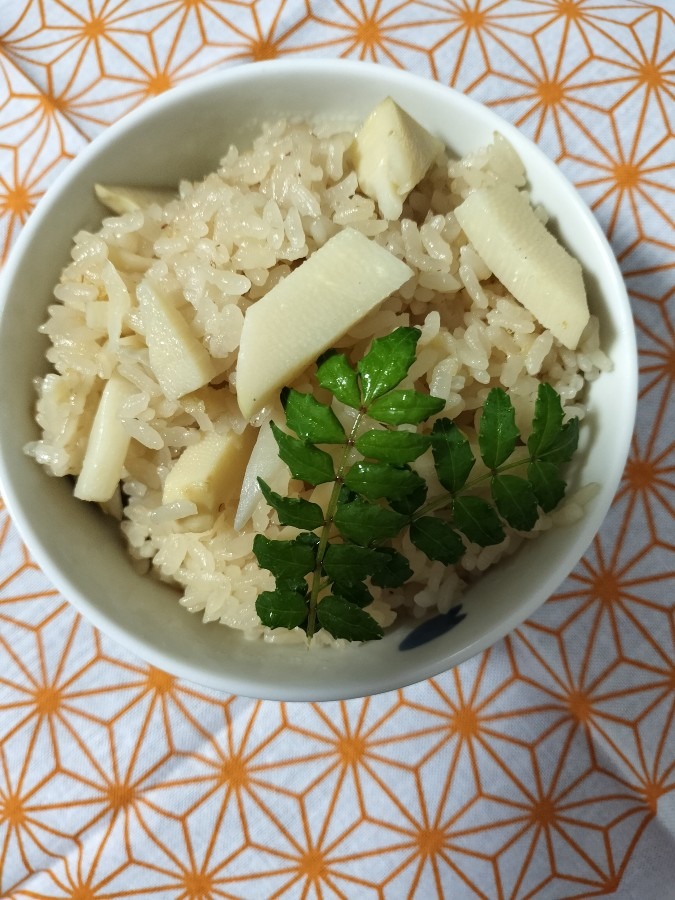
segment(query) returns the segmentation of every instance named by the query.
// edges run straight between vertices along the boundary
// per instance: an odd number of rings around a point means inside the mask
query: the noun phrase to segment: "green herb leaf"
[[[429,559],[440,561],[446,565],[453,565],[460,560],[466,549],[460,535],[446,522],[438,518],[430,516],[425,516],[414,521],[410,528],[410,538],[414,545],[425,553]]]
[[[319,624],[335,638],[341,638],[351,641],[367,641],[381,639],[384,631],[371,615],[352,603],[339,596],[327,596],[318,604],[317,613]]]
[[[521,531],[530,531],[534,526],[538,518],[537,498],[529,481],[514,475],[506,474],[495,475],[491,480],[491,493],[499,514],[511,527]]]
[[[387,336],[374,340],[369,350],[356,366],[361,377],[362,403],[367,406],[377,398],[388,392],[398,385],[406,375],[416,356],[416,346],[421,333],[419,329],[400,326]]]
[[[529,464],[527,471],[527,477],[533,489],[539,505],[544,512],[550,512],[558,505],[565,495],[566,483],[560,476],[557,464],[545,461],[536,460]]]
[[[408,467],[396,467],[387,463],[360,461],[351,466],[344,476],[344,483],[350,489],[372,500],[383,498],[397,498],[413,492],[425,483],[422,478]]]
[[[273,628],[284,628],[291,629],[301,626],[307,618],[307,606],[305,598],[294,591],[278,588],[274,591],[261,592],[256,601],[256,612],[263,625]]]
[[[362,581],[366,578],[380,572],[387,564],[387,559],[376,550],[352,544],[328,544],[323,561],[323,569],[330,580],[342,584],[351,584]]]
[[[409,518],[425,503],[428,492],[427,483],[423,483],[414,490],[402,497],[396,499],[392,498],[389,500],[389,504],[393,510]]]
[[[296,536],[295,541],[297,543],[306,545],[316,549],[320,541],[319,537],[315,534],[311,532],[302,532]]]
[[[481,455],[486,466],[491,469],[496,469],[512,454],[519,436],[519,432],[515,424],[515,412],[509,397],[501,388],[494,388],[489,393],[483,406],[479,428],[479,444]]]
[[[348,406],[357,409],[361,406],[361,397],[357,373],[350,365],[345,354],[336,353],[324,358],[317,370],[316,377],[320,386],[330,391],[339,400]]]
[[[434,422],[431,439],[434,461],[439,480],[442,486],[451,493],[455,493],[463,487],[467,480],[475,461],[469,441],[451,420],[444,418]]]
[[[357,498],[357,494],[351,490],[343,484],[340,487],[338,495],[338,504],[348,503],[352,501]]]
[[[317,401],[311,394],[303,393],[291,389],[286,396],[285,401],[286,424],[302,439],[315,444],[340,444],[346,442],[346,436],[342,425],[330,407]]]
[[[544,453],[555,444],[561,433],[564,415],[560,396],[550,384],[542,383],[538,388],[533,424],[533,430],[527,441],[528,451],[532,457],[537,457]]]
[[[285,498],[271,489],[262,478],[258,478],[258,483],[267,503],[277,512],[280,524],[291,526],[312,531],[324,525],[324,513],[319,505],[301,498]]]
[[[338,505],[333,520],[335,525],[344,538],[358,544],[365,546],[373,542],[393,538],[404,528],[408,521],[406,516],[382,506],[359,499]]]
[[[300,580],[315,568],[316,552],[314,547],[301,541],[273,540],[267,538],[261,534],[257,534],[254,539],[253,551],[261,567],[267,569],[278,579],[286,579],[292,581]]]
[[[483,547],[497,544],[504,540],[505,534],[496,511],[489,503],[481,498],[471,495],[464,496],[460,495],[453,500],[452,509],[455,526],[473,543]]]
[[[431,416],[443,410],[445,406],[445,400],[412,390],[393,390],[373,401],[368,408],[368,414],[377,421],[390,425],[413,424],[419,424]]]
[[[364,433],[356,440],[355,445],[358,451],[367,457],[396,465],[400,465],[414,461],[427,450],[431,443],[431,437],[407,431],[391,431],[374,429]]]
[[[369,606],[374,599],[365,584],[361,582],[341,585],[337,583],[332,583],[332,591],[334,595],[342,597],[348,602],[362,608]]]
[[[557,464],[568,463],[577,449],[579,438],[579,419],[573,418],[563,425],[562,429],[554,443],[544,452],[539,454],[539,458]]]
[[[275,423],[271,421],[270,425],[279,449],[279,455],[282,460],[289,468],[293,477],[311,484],[316,485],[334,480],[335,476],[332,457],[328,453],[289,435],[282,431]]]
[[[407,582],[412,576],[413,572],[406,558],[399,552],[391,548],[378,548],[375,552],[382,558],[383,564],[381,568],[371,576],[371,581],[373,585],[388,588],[396,588],[401,586]]]
[[[267,502],[275,509],[281,524],[302,529],[294,541],[273,541],[260,534],[254,540],[254,551],[260,565],[270,570],[276,580],[276,590],[262,593],[257,606],[261,620],[272,627],[303,627],[309,639],[319,626],[340,639],[369,640],[382,637],[382,628],[364,610],[374,599],[366,583],[387,589],[398,589],[415,575],[404,554],[385,544],[409,526],[411,542],[431,559],[453,566],[464,556],[466,541],[485,547],[502,542],[506,523],[522,532],[533,528],[540,510],[553,510],[564,494],[566,486],[558,471],[578,446],[579,424],[575,418],[565,424],[561,400],[551,386],[543,385],[538,392],[527,456],[506,464],[520,442],[513,406],[503,389],[490,390],[483,408],[478,437],[480,455],[491,472],[492,504],[476,489],[486,478],[469,479],[476,460],[469,441],[449,418],[435,421],[431,434],[374,428],[355,438],[354,449],[361,457],[343,453],[336,471],[331,454],[319,449],[318,444],[348,445],[345,431],[327,403],[287,387],[282,394],[289,429],[296,431],[297,439],[271,424],[281,458],[289,467],[293,477],[314,485],[334,482],[326,510],[302,498],[284,498],[258,479]],[[366,415],[388,426],[417,425],[442,412],[445,401],[414,390],[398,388],[413,363],[420,330],[404,327],[377,341],[354,369],[345,354],[330,351],[318,360],[317,381],[341,402],[357,410],[352,432],[356,435]],[[410,465],[430,448],[443,493],[427,506],[428,485]],[[527,468],[528,480],[509,473],[515,467]]]
[[[276,589],[282,591],[288,591],[296,593],[306,598],[309,590],[307,581],[303,578],[299,579],[277,578],[276,581]]]

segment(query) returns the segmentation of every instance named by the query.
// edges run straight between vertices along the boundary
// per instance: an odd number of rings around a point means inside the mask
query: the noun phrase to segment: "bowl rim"
[[[185,680],[218,690],[262,699],[306,701],[348,699],[401,688],[439,674],[470,658],[498,641],[532,615],[556,589],[585,553],[605,518],[622,477],[622,465],[604,487],[607,499],[596,527],[591,531],[582,529],[568,555],[574,561],[563,576],[556,570],[542,580],[540,589],[534,593],[510,615],[486,628],[480,638],[451,653],[452,661],[443,658],[419,665],[401,677],[388,671],[364,692],[346,692],[335,686],[309,686],[301,693],[279,684],[252,685],[249,679],[241,678],[233,671],[216,678],[196,663],[186,664],[118,624],[83,594],[65,570],[60,567],[35,531],[20,495],[14,489],[5,455],[4,440],[0,434],[0,488],[8,513],[37,563],[51,582],[91,624],[145,661]],[[158,114],[213,86],[229,92],[242,81],[262,81],[292,76],[347,72],[366,78],[376,70],[379,77],[395,88],[398,84],[423,90],[445,103],[450,95],[454,103],[480,117],[487,115],[510,140],[516,134],[519,142],[526,142],[541,158],[541,162],[565,180],[580,213],[607,250],[606,262],[615,280],[607,293],[619,298],[630,316],[630,305],[623,277],[602,229],[576,188],[534,142],[488,107],[448,86],[416,74],[368,62],[330,59],[281,59],[224,67],[196,76],[145,102],[122,117],[92,140],[58,175],[35,207],[10,251],[0,274],[0,333],[3,328],[8,302],[5,285],[9,285],[42,220],[47,218],[62,192],[97,154],[150,115]],[[636,415],[638,374],[635,330],[632,326],[628,338],[631,360],[622,360],[631,396],[624,398],[622,426],[616,437],[617,454],[626,463]]]

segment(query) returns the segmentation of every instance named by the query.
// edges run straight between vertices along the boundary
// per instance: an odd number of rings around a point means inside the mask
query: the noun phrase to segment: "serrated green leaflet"
[[[260,566],[267,569],[278,579],[299,580],[312,571],[315,563],[315,551],[313,547],[302,542],[286,540],[282,541],[269,539],[260,533],[254,537],[253,550]]]
[[[474,457],[468,440],[450,419],[443,418],[434,422],[431,439],[435,466],[440,483],[451,493],[456,493],[464,486],[475,463]]]
[[[501,388],[495,388],[490,391],[483,406],[479,428],[479,446],[482,458],[486,466],[491,469],[497,469],[512,454],[519,436],[519,432],[515,424],[515,413],[511,402],[507,394]]]
[[[573,418],[564,424],[557,438],[552,445],[544,452],[539,455],[540,459],[557,464],[569,462],[576,451],[578,446],[579,436],[579,422],[577,418]]]
[[[343,484],[342,484],[339,491],[337,500],[338,504],[351,502],[353,500],[357,498],[357,494],[351,490]]]
[[[307,617],[307,606],[305,597],[293,591],[279,588],[274,591],[261,592],[256,601],[256,612],[262,623],[271,628],[280,628],[293,629],[302,625]]]
[[[308,585],[305,579],[276,578],[276,588],[277,590],[294,592],[306,598],[308,591]]]
[[[318,368],[316,375],[319,385],[328,390],[339,400],[348,406],[357,409],[361,406],[361,397],[357,374],[348,361],[344,354],[335,353],[325,358]]]
[[[319,537],[313,533],[309,532],[302,532],[295,539],[296,543],[304,544],[316,548],[319,543]]]
[[[293,477],[313,485],[333,481],[335,477],[334,467],[332,457],[323,450],[284,433],[274,422],[270,423],[279,449],[279,455],[282,460],[289,468]]]
[[[330,407],[317,401],[311,394],[303,393],[291,389],[285,399],[286,424],[303,440],[315,444],[340,444],[345,442],[346,436],[343,427]]]
[[[366,457],[396,465],[402,465],[413,461],[423,454],[430,446],[431,440],[430,436],[404,431],[393,431],[372,429],[361,435],[356,441],[355,445],[358,451]]]
[[[460,531],[473,543],[485,547],[501,543],[505,536],[504,531],[496,511],[488,502],[478,497],[469,495],[456,497],[452,504],[453,517],[456,528]]]
[[[295,540],[273,540],[259,534],[253,541],[258,564],[272,572],[277,589],[261,594],[255,607],[262,622],[270,627],[303,628],[309,640],[320,627],[341,640],[373,640],[382,637],[382,629],[365,610],[383,590],[398,590],[415,576],[409,560],[389,543],[403,534],[400,547],[415,546],[431,560],[452,566],[461,562],[468,542],[483,547],[503,542],[506,525],[521,532],[533,529],[540,511],[555,509],[566,489],[558,468],[569,459],[578,445],[579,425],[575,418],[563,425],[562,403],[550,385],[540,387],[527,450],[520,439],[511,402],[501,387],[491,390],[481,411],[478,433],[479,452],[488,469],[473,475],[475,460],[473,446],[453,421],[443,417],[417,431],[400,425],[418,426],[444,409],[444,400],[400,386],[414,359],[419,330],[405,327],[375,342],[354,369],[344,354],[333,351],[323,356],[317,368],[317,383],[354,412],[348,412],[349,435],[331,407],[310,394],[287,388],[281,393],[288,427],[298,438],[271,424],[281,460],[287,464],[291,476],[309,485],[331,484],[321,505],[302,496],[282,497],[259,478],[262,493],[283,526],[301,529]],[[472,410],[460,418],[470,429]],[[329,454],[319,444],[333,444],[336,449]],[[425,452],[431,447],[435,472]],[[334,406],[341,418],[345,406]],[[484,499],[489,486],[493,502]]]
[[[258,482],[266,501],[277,513],[280,524],[313,531],[321,527],[324,523],[324,513],[319,505],[308,501],[302,498],[285,498],[271,489],[262,478],[257,478]]]
[[[528,479],[531,484],[539,505],[544,512],[550,512],[557,506],[564,496],[566,488],[566,482],[560,477],[557,465],[548,461],[536,460],[528,465],[527,472]]]
[[[413,572],[405,556],[392,548],[380,548],[375,551],[382,558],[382,566],[371,577],[372,584],[377,586],[389,588],[395,588],[400,587],[408,581],[412,577]]]
[[[494,475],[491,481],[491,493],[499,514],[514,529],[527,532],[533,528],[538,518],[537,499],[531,484],[527,480],[511,474]]]
[[[539,385],[535,407],[535,412],[533,420],[533,429],[527,441],[528,450],[532,457],[536,457],[544,453],[554,445],[561,433],[563,422],[563,411],[560,397],[550,384],[544,383]]]
[[[334,524],[345,539],[361,545],[366,546],[374,542],[393,538],[404,528],[408,521],[407,517],[384,507],[358,498],[350,502],[339,504],[334,516]]]
[[[419,487],[402,497],[389,500],[389,504],[393,510],[407,517],[411,517],[425,502],[427,498],[428,490],[427,484],[423,482]]]
[[[360,461],[356,463],[345,473],[344,482],[347,487],[369,499],[374,500],[382,498],[399,497],[411,493],[425,483],[417,473],[406,467],[398,467],[379,462]]]
[[[323,567],[327,576],[333,581],[343,584],[348,584],[362,581],[366,578],[380,571],[387,563],[387,559],[376,550],[351,544],[330,544],[326,551],[323,562]]]
[[[426,516],[415,520],[410,526],[410,538],[414,545],[425,553],[429,559],[439,561],[447,565],[453,565],[459,561],[465,552],[465,548],[461,536],[446,522],[436,517]]]
[[[444,400],[412,390],[393,390],[373,401],[368,408],[368,414],[377,421],[390,425],[419,424],[435,414],[443,410],[445,406]]]
[[[342,597],[332,595],[324,598],[319,604],[317,610],[317,617],[320,625],[334,637],[354,641],[368,641],[381,639],[384,633],[381,627],[370,614]]]
[[[374,340],[370,349],[358,363],[357,368],[361,381],[362,402],[366,406],[396,387],[404,378],[415,359],[417,342],[421,332],[416,328],[400,327],[387,336]]]
[[[366,585],[360,582],[342,585],[338,583],[332,583],[332,593],[343,598],[348,602],[362,608],[369,606],[373,601],[372,595]]]

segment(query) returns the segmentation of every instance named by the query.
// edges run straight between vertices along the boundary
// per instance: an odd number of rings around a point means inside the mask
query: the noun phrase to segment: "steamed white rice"
[[[176,200],[104,220],[100,232],[76,234],[70,263],[64,271],[43,329],[52,342],[47,356],[55,370],[38,383],[37,419],[44,436],[26,449],[55,476],[76,476],[80,471],[91,424],[104,383],[115,369],[138,388],[124,407],[124,426],[133,438],[121,477],[121,490],[105,508],[118,517],[134,560],[181,590],[181,604],[190,611],[266,640],[304,641],[304,632],[264,629],[255,613],[255,597],[274,586],[270,573],[259,568],[251,549],[256,531],[272,537],[293,537],[297,530],[280,527],[261,496],[248,500],[251,514],[241,530],[234,530],[236,500],[211,517],[186,500],[162,506],[163,482],[181,452],[207,430],[242,432],[247,424],[239,412],[235,394],[237,352],[245,310],[340,229],[349,225],[379,242],[414,269],[414,276],[339,342],[357,359],[374,339],[402,325],[416,325],[423,331],[409,381],[446,400],[445,412],[475,441],[475,415],[493,386],[506,388],[516,409],[517,424],[526,435],[539,382],[548,381],[561,395],[567,417],[584,417],[584,387],[611,365],[600,347],[597,319],[592,317],[575,352],[564,348],[494,277],[460,229],[453,211],[472,188],[500,180],[524,189],[524,168],[510,145],[497,134],[492,144],[458,161],[441,156],[407,200],[401,221],[382,220],[373,201],[361,195],[345,154],[354,134],[281,121],[265,128],[249,151],[231,147],[218,170],[197,183],[182,182]],[[374,588],[375,602],[368,610],[385,627],[403,608],[415,617],[432,610],[447,611],[471,578],[541,531],[582,517],[589,489],[581,489],[525,536],[509,530],[505,542],[493,548],[471,547],[457,570],[429,560],[405,537],[398,543],[415,572],[406,588],[390,591]],[[218,366],[212,385],[176,400],[166,399],[152,371],[135,296],[137,286],[149,273],[164,290],[182,295],[181,311]],[[281,465],[268,479],[275,491],[297,493],[298,487]],[[434,489],[435,475],[427,455],[416,464]],[[260,427],[280,411],[272,407],[259,414],[253,422]],[[316,389],[309,370],[294,385],[300,389]],[[326,485],[301,495],[321,502]],[[322,631],[313,643],[337,643]],[[349,413],[334,401],[334,410],[343,421]]]

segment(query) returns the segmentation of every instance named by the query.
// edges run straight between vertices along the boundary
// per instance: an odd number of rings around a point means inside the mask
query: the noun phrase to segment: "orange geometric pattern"
[[[81,619],[34,565],[0,502],[0,894],[13,900],[32,898],[245,898],[460,898],[667,897],[672,890],[672,844],[675,822],[675,435],[671,412],[675,403],[675,16],[667,0],[48,0],[0,1],[0,262],[55,175],[100,131],[146,99],[215,66],[300,54],[370,60],[436,78],[488,104],[534,139],[578,187],[612,243],[632,298],[640,352],[640,404],[630,456],[612,511],[583,561],[550,602],[507,639],[452,672],[399,692],[344,703],[288,704],[249,701],[190,686],[133,658]]]

